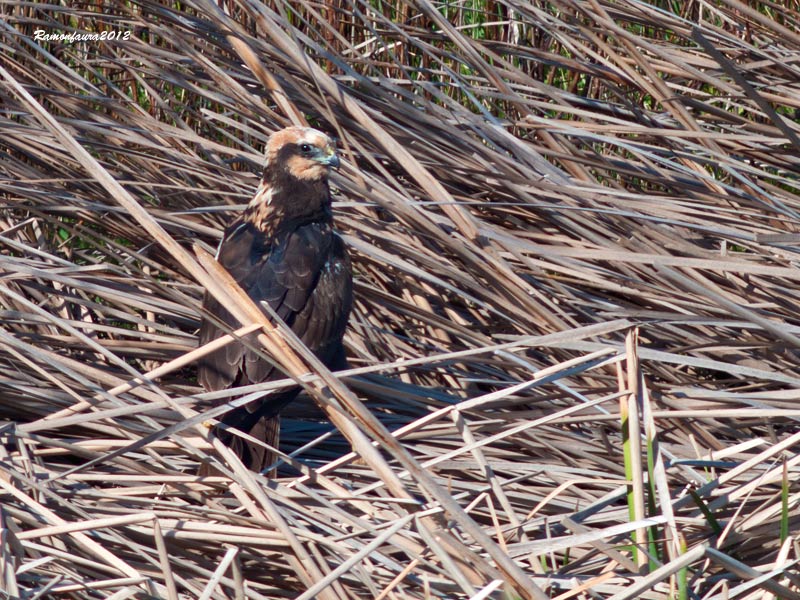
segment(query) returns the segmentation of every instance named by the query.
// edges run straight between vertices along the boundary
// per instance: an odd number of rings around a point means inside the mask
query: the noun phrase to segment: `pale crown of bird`
[[[266,167],[277,164],[282,165],[292,177],[300,180],[311,181],[321,180],[327,178],[330,167],[339,167],[339,160],[334,143],[326,134],[312,128],[304,127],[291,127],[275,133],[268,140],[266,151]]]

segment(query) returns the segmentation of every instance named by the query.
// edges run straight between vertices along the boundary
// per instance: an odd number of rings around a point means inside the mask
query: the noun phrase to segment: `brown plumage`
[[[325,134],[310,128],[290,127],[272,135],[267,144],[264,174],[256,194],[243,213],[225,230],[216,258],[256,303],[266,302],[330,369],[346,368],[346,361],[342,342],[352,303],[352,276],[349,258],[342,240],[334,231],[328,177],[330,169],[340,164],[333,145]],[[235,342],[201,360],[198,373],[199,382],[209,391],[282,378],[283,374],[246,345]],[[277,448],[279,431],[279,412],[300,392],[296,387],[264,398],[228,412],[221,421]],[[216,324],[221,322],[228,331],[241,326],[216,299],[206,293],[203,304],[204,316],[199,335],[201,346],[224,333]],[[218,430],[218,435],[251,470],[259,471],[275,461],[272,453],[229,432]],[[258,343],[254,338],[251,343],[258,349]]]

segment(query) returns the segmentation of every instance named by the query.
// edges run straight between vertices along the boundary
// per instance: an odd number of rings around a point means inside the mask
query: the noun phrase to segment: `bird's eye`
[[[300,149],[304,154],[308,154],[312,152],[312,147],[310,144],[304,143],[300,145]]]

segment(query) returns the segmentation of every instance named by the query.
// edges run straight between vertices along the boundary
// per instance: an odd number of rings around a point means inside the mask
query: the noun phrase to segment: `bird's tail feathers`
[[[277,458],[277,453],[261,445],[239,438],[242,445],[243,453],[237,450],[237,454],[245,465],[252,471],[260,472],[275,462]],[[256,423],[249,433],[254,438],[273,448],[277,449],[279,445],[280,433],[280,419],[279,414],[271,417],[261,417]],[[271,478],[276,474],[274,470],[266,475]]]
[[[248,469],[255,472],[259,472],[271,465],[277,460],[277,453],[261,444],[247,439],[228,430],[217,429],[216,433],[222,442],[231,449]],[[274,416],[257,418],[250,429],[240,428],[251,437],[273,448],[278,449],[280,434],[280,418],[278,414]],[[217,471],[208,463],[203,463],[198,471],[200,476],[218,475]],[[274,477],[276,473],[275,470],[265,474],[269,477]]]

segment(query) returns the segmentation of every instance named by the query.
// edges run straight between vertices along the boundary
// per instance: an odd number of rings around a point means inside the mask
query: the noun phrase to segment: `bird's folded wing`
[[[342,242],[327,225],[316,223],[305,225],[279,236],[268,247],[257,229],[246,223],[231,226],[222,241],[217,259],[256,303],[266,302],[323,362],[328,362],[338,351],[352,300],[349,261]],[[201,361],[198,376],[205,389],[215,390],[227,388],[234,384],[258,383],[275,376],[273,366],[265,360],[260,349],[233,342],[225,348],[210,354]],[[207,295],[204,301],[204,318],[200,331],[200,343],[204,344],[223,334],[215,322],[221,322],[226,329],[234,330],[239,324],[215,298]]]

